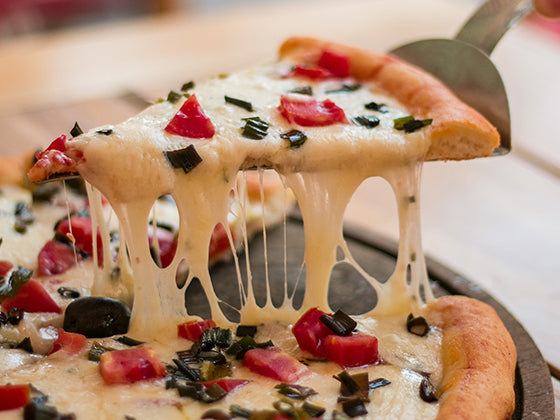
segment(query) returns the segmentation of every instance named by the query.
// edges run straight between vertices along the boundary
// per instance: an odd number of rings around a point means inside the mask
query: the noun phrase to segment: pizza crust
[[[387,93],[398,100],[416,117],[433,118],[433,123],[427,129],[427,135],[431,140],[431,145],[424,160],[460,160],[486,156],[490,156],[499,143],[499,135],[496,129],[479,113],[461,101],[445,86],[438,80],[425,72],[395,57],[318,39],[306,37],[292,37],[285,41],[279,49],[279,58],[288,58],[303,62],[316,63],[322,51],[332,49],[346,54],[350,59],[350,74],[358,80],[366,80],[374,82]]]
[[[494,309],[482,302],[463,296],[443,296],[428,304],[427,313],[428,322],[442,329],[443,334],[442,345],[443,377],[440,388],[440,409],[437,419],[470,419],[476,412],[476,418],[493,419],[504,419],[510,417],[515,407],[515,394],[514,389],[517,354],[513,341]]]

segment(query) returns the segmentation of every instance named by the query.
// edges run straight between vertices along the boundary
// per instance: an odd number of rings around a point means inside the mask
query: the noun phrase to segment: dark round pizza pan
[[[517,347],[518,357],[515,388],[516,396],[516,408],[511,419],[554,419],[554,399],[550,373],[541,353],[530,336],[520,323],[495,299],[474,283],[431,258],[426,258],[428,273],[435,295],[462,294],[483,301],[494,308],[509,331]],[[266,232],[266,264],[263,235],[258,235],[249,244],[249,259],[257,302],[264,304],[265,288],[264,279],[269,276],[272,300],[279,307],[284,295],[284,283],[287,278],[288,293],[294,292],[294,305],[301,304],[305,270],[301,267],[304,245],[302,220],[296,215],[287,219],[285,227],[279,226]],[[357,228],[345,226],[345,238],[355,260],[369,273],[380,281],[386,281],[393,271],[398,250],[396,242]],[[372,289],[350,265],[340,264],[333,271],[329,293],[331,307],[341,309],[352,314],[362,313],[375,305],[376,297]],[[213,266],[211,273],[216,294],[225,302],[221,307],[233,320],[236,316],[235,308],[240,307],[236,276],[236,265],[230,260]],[[210,315],[207,302],[198,283],[192,282],[186,293],[186,304],[189,312],[205,316]],[[242,277],[246,279],[245,258],[242,252],[238,261]]]

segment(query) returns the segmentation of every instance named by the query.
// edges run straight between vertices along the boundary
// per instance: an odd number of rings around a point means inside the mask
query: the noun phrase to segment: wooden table
[[[313,35],[380,50],[421,37],[451,37],[477,4],[456,0],[394,0],[390,2],[378,0],[302,0],[295,2],[249,4],[242,7],[210,12],[193,12],[103,25],[17,39],[0,44],[0,154],[16,154],[30,148],[43,146],[63,132],[68,132],[77,117],[84,129],[102,123],[118,122],[138,109],[134,93],[153,100],[186,81],[233,70],[254,62],[272,59],[281,40],[292,34]],[[423,241],[428,254],[481,285],[506,306],[522,323],[532,336],[553,369],[560,370],[560,335],[557,324],[560,319],[560,220],[560,140],[557,132],[560,58],[560,39],[528,21],[511,30],[497,47],[493,57],[501,72],[510,97],[514,151],[505,157],[454,163],[432,162],[425,165],[423,180]],[[347,221],[392,238],[397,238],[395,206],[387,185],[372,179],[362,185],[348,208]],[[558,419],[560,387],[555,380]]]

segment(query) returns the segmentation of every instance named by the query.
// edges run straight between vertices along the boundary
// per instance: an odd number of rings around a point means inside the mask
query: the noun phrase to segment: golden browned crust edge
[[[440,407],[437,419],[505,419],[510,417],[515,407],[515,399],[514,386],[517,355],[515,346],[511,337],[493,308],[482,302],[463,296],[447,296],[436,299],[428,305],[427,316],[429,323],[443,329],[442,347],[443,377],[440,387]]]
[[[499,144],[499,135],[496,129],[479,113],[461,101],[446,87],[439,81],[425,72],[394,57],[344,45],[308,37],[292,37],[285,41],[279,49],[279,57],[314,63],[324,49],[332,49],[345,53],[350,59],[352,76],[359,80],[371,80],[406,107],[415,117],[433,118],[433,124],[428,128],[431,141],[431,145],[424,160],[460,160],[491,155],[494,150]]]
[[[0,156],[0,185],[11,185],[26,186],[30,183],[27,179],[26,173],[31,166],[32,165],[33,157],[32,153],[25,153],[27,154],[16,156]]]

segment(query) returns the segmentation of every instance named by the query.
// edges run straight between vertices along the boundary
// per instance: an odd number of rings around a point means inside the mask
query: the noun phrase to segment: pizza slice
[[[208,345],[216,358],[226,357],[233,381],[243,381],[243,394],[232,391],[231,400],[221,400],[235,384],[184,379],[192,367],[180,357],[172,370],[170,387],[182,394],[205,398],[217,391],[221,396],[215,407],[237,407],[238,400],[251,407],[252,414],[271,401],[275,386],[293,385],[287,392],[309,388],[309,398],[331,408],[311,417],[338,418],[341,403],[345,416],[366,416],[369,409],[385,409],[388,417],[418,415],[433,418],[507,418],[515,408],[513,388],[516,353],[511,337],[493,310],[485,304],[462,297],[433,298],[425,268],[419,228],[419,181],[422,162],[429,160],[459,160],[491,155],[500,141],[496,130],[481,115],[457,99],[446,87],[432,77],[393,57],[310,38],[290,38],[281,47],[278,61],[199,83],[187,83],[130,120],[113,126],[98,127],[85,133],[75,128],[71,138],[61,135],[37,159],[28,177],[39,182],[79,173],[86,181],[94,230],[99,225],[102,247],[111,242],[110,230],[105,227],[101,192],[118,218],[119,256],[91,266],[95,274],[92,294],[125,288],[133,301],[127,334],[150,344],[133,354],[112,352],[101,358],[100,371],[82,367],[96,379],[95,394],[111,401],[106,386],[116,386],[131,399],[149,389],[123,385],[150,378],[157,383],[166,374],[158,358],[169,360],[179,334],[200,347],[202,335],[215,334]],[[297,199],[303,217],[305,234],[305,289],[302,307],[296,311],[288,298],[280,308],[273,306],[268,288],[265,307],[257,305],[248,266],[248,279],[237,278],[241,307],[237,309],[241,325],[256,327],[254,345],[238,353],[242,366],[223,355],[240,342],[222,341],[235,324],[224,312],[210,279],[208,250],[217,225],[228,226],[232,189],[241,220],[247,209],[244,199],[247,183],[235,181],[254,168],[273,168]],[[381,283],[359,267],[345,244],[342,226],[345,207],[360,182],[371,176],[385,177],[395,192],[400,224],[399,257],[390,280]],[[344,261],[354,266],[377,293],[377,306],[355,320],[329,307],[328,288],[332,268],[340,262],[336,251],[342,251]],[[165,265],[154,263],[147,229],[155,202],[164,196],[172,197],[178,212],[176,248]],[[184,290],[193,280],[199,280],[211,307],[211,320],[199,320],[185,307]],[[50,359],[5,377],[20,383],[25,377],[36,376],[51,363]],[[202,410],[196,405],[166,399],[162,404],[189,417]],[[286,418],[286,411],[302,408],[293,404],[275,406],[274,411],[257,418]],[[61,348],[77,332],[60,331]],[[395,391],[369,392],[394,380]],[[340,399],[331,378],[343,366],[334,384],[342,383]],[[373,383],[367,377],[381,374],[392,379]],[[149,374],[130,362],[139,359],[149,368]],[[365,379],[366,389],[347,390]],[[296,362],[301,359],[314,360],[308,368]],[[69,353],[83,354],[88,343]],[[67,378],[72,387],[81,384],[76,378]],[[97,247],[92,247],[95,261],[100,262]],[[177,274],[183,272],[186,279],[177,284]],[[121,274],[115,289],[115,269]],[[41,388],[53,388],[45,378]],[[321,366],[315,358],[330,361]],[[115,366],[128,366],[123,373]]]

